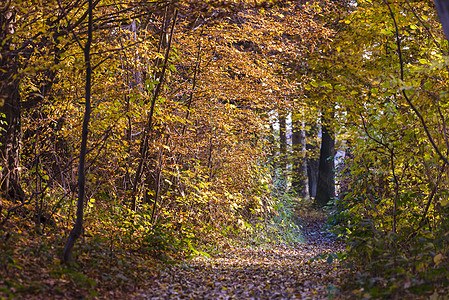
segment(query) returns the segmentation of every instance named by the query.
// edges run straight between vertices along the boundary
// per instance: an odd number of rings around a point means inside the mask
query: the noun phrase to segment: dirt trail
[[[336,252],[342,250],[342,245],[329,238],[321,231],[323,222],[319,220],[311,220],[303,221],[303,229],[307,243],[290,246],[284,245],[278,245],[267,247],[241,248],[227,249],[221,254],[212,258],[198,257],[187,263],[170,268],[149,279],[149,284],[144,290],[136,294],[136,298],[147,299],[327,299],[330,285],[337,286],[341,273],[336,262],[329,264],[325,260],[309,261],[313,258],[324,253]]]

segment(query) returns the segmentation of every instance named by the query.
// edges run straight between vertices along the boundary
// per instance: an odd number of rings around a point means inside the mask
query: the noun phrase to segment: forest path
[[[329,263],[322,259],[311,262],[312,258],[327,253],[333,253],[343,250],[343,245],[330,238],[322,230],[323,222],[320,218],[303,220],[303,229],[306,240],[305,244],[289,245],[275,245],[262,247],[244,248],[229,248],[212,258],[198,257],[181,265],[171,267],[159,273],[149,280],[148,285],[135,296],[141,299],[328,299],[329,286],[338,286],[342,271],[338,266],[338,262]]]

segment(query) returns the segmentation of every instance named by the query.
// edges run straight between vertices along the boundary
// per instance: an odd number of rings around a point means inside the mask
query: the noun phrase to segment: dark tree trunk
[[[75,224],[66,242],[63,253],[63,261],[67,263],[73,260],[72,254],[74,245],[76,241],[81,235],[83,228],[84,201],[85,189],[85,181],[86,177],[85,170],[85,164],[87,151],[88,129],[91,111],[91,89],[92,85],[91,80],[92,75],[91,54],[90,55],[92,41],[93,27],[93,0],[88,0],[88,23],[87,40],[83,50],[86,67],[85,98],[85,109],[82,128],[82,135],[78,171],[78,194],[76,218]]]
[[[301,197],[309,198],[309,190],[307,180],[306,148],[305,137],[304,122],[300,120],[299,115],[294,113],[292,116],[292,126],[293,130],[292,137],[293,163],[292,161],[292,187],[293,191],[297,193]]]
[[[436,10],[437,10],[439,18],[447,40],[449,41],[449,2],[446,0],[434,0]]]
[[[0,55],[0,91],[0,149],[1,153],[0,162],[1,171],[0,169],[1,191],[3,196],[13,201],[23,201],[25,195],[20,185],[19,156],[21,133],[21,114],[19,89],[18,68],[16,58],[12,51],[14,46],[11,42],[12,35],[14,34],[14,20],[15,18],[13,10],[7,7],[0,11]]]
[[[287,186],[287,145],[286,124],[286,118],[284,114],[280,113],[279,117],[280,135],[280,156],[279,161],[280,175],[279,179],[280,179],[279,185],[280,184],[279,188],[285,190]]]
[[[271,170],[272,177],[274,181],[275,183],[277,179],[277,171],[276,173],[277,167],[276,156],[277,152],[276,133],[274,128],[272,124],[270,124],[270,129],[269,142],[272,148],[271,149],[269,159]]]
[[[331,118],[327,118],[323,116],[322,119],[322,140],[320,152],[318,181],[315,202],[317,206],[322,207],[326,205],[330,201],[334,199],[335,193],[334,163],[335,149],[335,143],[334,134],[330,127],[332,123],[330,121]]]
[[[310,128],[306,132],[306,139],[307,161],[307,170],[308,184],[310,197],[316,197],[317,184],[318,180],[318,176],[319,150],[319,145],[317,141],[318,137],[318,126],[317,122],[309,122],[307,127]]]

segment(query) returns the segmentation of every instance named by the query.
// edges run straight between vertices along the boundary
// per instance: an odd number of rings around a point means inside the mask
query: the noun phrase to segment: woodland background
[[[103,291],[137,282],[161,262],[172,263],[194,255],[210,255],[232,244],[252,245],[301,242],[301,231],[295,218],[295,209],[309,203],[330,213],[328,227],[347,244],[347,252],[335,254],[351,271],[341,289],[342,295],[389,298],[398,295],[442,295],[448,292],[448,171],[449,141],[446,120],[449,111],[447,45],[432,1],[290,1],[268,2],[246,1],[160,1],[66,0],[30,1],[1,1],[0,14],[1,197],[0,202],[0,296],[5,297],[78,289],[94,297]]]

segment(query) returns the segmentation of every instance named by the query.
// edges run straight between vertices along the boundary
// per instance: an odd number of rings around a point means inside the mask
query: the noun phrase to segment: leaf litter
[[[343,251],[345,245],[331,238],[323,229],[324,220],[320,217],[309,217],[301,221],[306,242],[302,244],[278,244],[253,247],[230,247],[214,257],[207,257],[201,256],[175,266],[171,266],[155,274],[147,280],[145,287],[141,287],[133,296],[137,299],[328,299],[340,284],[340,279],[345,271],[337,259],[330,262],[325,259],[315,259],[319,257],[325,257],[333,253]]]

